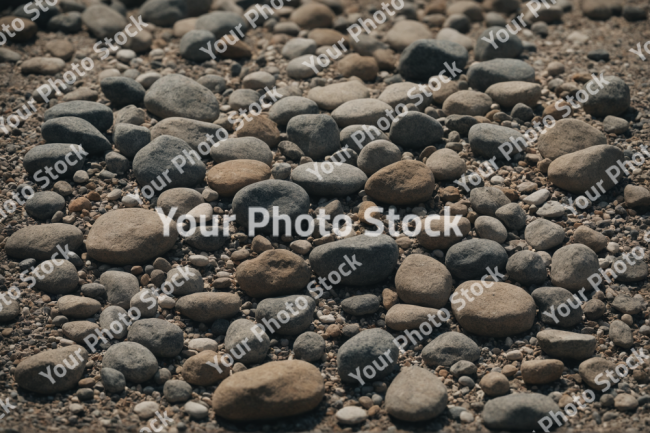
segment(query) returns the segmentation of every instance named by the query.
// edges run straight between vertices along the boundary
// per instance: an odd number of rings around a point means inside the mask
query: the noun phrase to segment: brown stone
[[[561,100],[553,102],[545,108],[543,113],[543,117],[550,115],[556,120],[560,120],[569,116],[574,113],[573,112],[572,108],[569,103],[562,99]],[[560,109],[559,111],[556,107],[556,103]],[[570,110],[567,112],[567,108]]]
[[[314,40],[318,46],[331,45],[337,44],[342,39],[344,40],[343,45],[349,48],[349,45],[343,34],[336,30],[327,28],[317,28],[309,31],[307,38]],[[336,48],[340,49],[340,46]]]
[[[275,149],[281,141],[280,131],[279,130],[277,124],[264,115],[256,116],[250,121],[243,121],[243,126],[237,131],[236,136],[240,138],[243,137],[255,137],[265,142],[271,149]]]
[[[370,201],[363,201],[359,206],[359,210],[357,213],[357,215],[360,221],[367,224],[370,224],[365,217],[366,210],[370,208],[371,207],[377,206],[374,202]],[[381,214],[380,212],[371,212],[370,215],[371,218],[379,218]]]
[[[387,289],[383,289],[382,294],[383,305],[386,310],[388,310],[397,304],[398,298],[398,296],[396,292],[390,289],[385,288]]]
[[[324,397],[325,389],[323,379],[318,368],[307,362],[298,360],[289,360],[269,363],[240,372],[227,378],[219,386],[212,397],[212,406],[217,416],[233,421],[247,421],[268,420],[299,415],[317,407]]]
[[[429,168],[423,162],[408,160],[403,160],[384,167],[372,175],[366,183],[365,188],[366,193],[373,199],[380,202],[395,205],[411,205],[425,202],[431,199],[435,185],[435,179]]]
[[[78,197],[78,198],[71,200],[68,208],[70,212],[80,212],[85,209],[89,211],[92,209],[92,205],[90,201],[85,197]]]
[[[224,365],[221,361],[221,356],[218,356],[216,352],[209,350],[205,350],[196,355],[189,357],[183,365],[182,376],[185,381],[193,385],[202,386],[206,386],[213,385],[226,378],[230,375],[231,368]],[[218,369],[208,363],[217,364],[223,372],[220,373]]]
[[[308,284],[311,274],[309,265],[298,255],[286,250],[279,249],[262,252],[257,258],[245,261],[237,267],[236,276],[241,289],[248,295],[255,298],[261,298],[293,294],[304,288]]]
[[[361,56],[355,52],[346,56],[338,62],[337,69],[343,76],[348,77],[355,76],[360,78],[365,81],[374,81],[377,75],[379,69],[378,68],[377,62],[374,57],[368,56]]]
[[[7,25],[11,31],[15,36],[11,37],[4,31],[5,35],[9,41],[16,42],[23,42],[28,41],[36,35],[38,30],[38,26],[30,19],[20,17],[12,16],[8,16],[0,18],[0,27]],[[16,20],[22,21],[24,29],[20,31],[15,31],[12,22]],[[19,23],[16,27],[21,27]]]
[[[487,374],[480,380],[479,384],[481,388],[487,396],[492,397],[496,397],[508,394],[510,389],[510,385],[507,377],[501,373],[496,372],[492,372]]]
[[[461,232],[462,236],[457,236],[451,226],[448,229],[448,234],[445,234],[445,221],[444,216],[440,216],[440,218],[430,220],[429,226],[431,231],[435,232],[439,232],[439,236],[430,236],[425,229],[425,219],[422,220],[422,229],[416,238],[421,246],[429,250],[434,250],[438,249],[442,250],[446,250],[463,239],[471,230],[470,220],[466,218],[462,217],[458,223],[458,227]]]
[[[224,39],[224,41],[227,46],[226,51],[220,54],[221,57],[229,59],[233,59],[248,58],[252,56],[252,51],[250,47],[243,41],[238,39],[233,45],[228,44]]]
[[[325,28],[331,27],[335,16],[334,12],[330,8],[323,4],[318,2],[312,2],[303,5],[295,9],[290,16],[290,20],[294,22],[304,29]]]
[[[561,376],[564,369],[564,365],[560,360],[551,359],[547,360],[542,360],[524,361],[521,366],[522,377],[525,383],[532,385],[543,385],[551,383],[559,379]]]
[[[216,165],[209,170],[207,174],[207,182],[210,188],[217,192],[222,197],[232,197],[241,189],[251,184],[261,181],[269,179],[271,175],[271,171],[268,165],[262,162],[254,160],[239,159],[235,160],[226,161]]]

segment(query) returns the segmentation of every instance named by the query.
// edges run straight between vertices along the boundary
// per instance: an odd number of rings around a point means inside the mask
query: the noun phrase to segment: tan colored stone
[[[254,160],[240,159],[242,160],[232,160],[223,162],[212,167],[207,174],[207,182],[210,188],[219,193],[220,197],[232,197],[241,189],[251,184],[261,181],[269,179],[271,175],[271,171],[267,164]]]

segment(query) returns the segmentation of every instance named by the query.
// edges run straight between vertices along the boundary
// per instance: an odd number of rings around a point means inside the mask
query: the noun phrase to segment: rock
[[[197,81],[198,83],[204,86],[215,93],[223,93],[227,86],[227,82],[224,77],[218,75],[212,74],[207,74],[200,77]]]
[[[380,139],[380,140],[371,141],[362,148],[357,159],[357,165],[367,176],[371,176],[378,171],[385,167],[395,163],[401,161],[401,152],[396,145],[389,141]]]
[[[163,77],[155,82],[146,93],[144,103],[148,111],[162,118],[175,117],[183,117],[208,122],[214,122],[219,116],[219,103],[212,92],[190,78],[177,74],[172,74]]]
[[[78,144],[80,143],[85,151],[91,154],[102,154],[111,150],[112,147],[110,143],[90,122],[78,117],[59,117],[45,122],[41,127],[41,132],[44,138],[47,143],[63,143],[68,142]]]
[[[387,326],[393,330],[400,331],[418,328],[422,323],[429,321],[428,316],[435,316],[438,312],[438,310],[430,308],[404,304],[397,304],[390,308],[385,318]]]
[[[192,386],[188,383],[184,381],[180,380],[170,380],[165,382],[163,392],[165,398],[168,402],[173,403],[185,402],[191,398],[192,392]]]
[[[290,141],[297,144],[305,154],[315,160],[321,159],[328,155],[332,154],[340,148],[339,135],[339,131],[335,121],[332,117],[324,114],[305,114],[296,116],[289,121],[287,125],[287,134]]]
[[[547,129],[547,133],[539,137],[538,141],[540,154],[545,158],[549,158],[554,160],[561,156],[585,149],[600,145],[607,144],[607,140],[604,134],[595,128],[584,122],[574,119],[560,119],[553,128]]]
[[[340,133],[340,140],[342,148],[347,148],[349,147],[354,148],[355,146],[360,150],[372,141],[380,140],[384,140],[388,141],[388,136],[382,132],[379,128],[372,126],[369,127],[365,125],[352,125],[342,129]]]
[[[126,326],[122,326],[122,322],[120,321],[120,317],[124,317],[127,313],[125,309],[116,305],[106,307],[101,313],[98,322],[101,329],[110,332],[115,339],[122,339],[126,337],[128,331]],[[110,329],[112,325],[114,329]],[[114,332],[117,328],[118,332]]]
[[[524,236],[527,243],[534,249],[538,251],[546,251],[556,247],[563,243],[565,235],[563,228],[557,224],[544,219],[537,219],[525,227],[526,228]]]
[[[124,77],[108,77],[102,79],[100,83],[102,91],[114,106],[121,107],[133,104],[136,105],[140,104],[143,100],[145,95],[145,89],[141,84],[130,78]]]
[[[488,268],[492,269],[496,268],[504,270],[508,259],[507,254],[501,245],[493,241],[485,239],[473,239],[453,245],[448,251],[445,260],[445,264],[449,271],[458,278],[465,279],[479,279],[488,273]]]
[[[275,330],[271,325],[267,331],[270,333],[276,333],[280,335],[298,335],[308,330],[313,320],[316,303],[311,297],[300,295],[291,295],[286,297],[274,298],[267,298],[259,302],[256,309],[255,320],[261,323],[270,323],[274,320],[279,324]],[[282,323],[288,315],[289,319],[286,323]]]
[[[365,190],[370,197],[378,201],[395,205],[406,205],[424,202],[429,200],[433,192],[435,181],[431,171],[422,162],[404,160],[382,168],[371,176],[366,183]]]
[[[594,351],[596,347],[596,339],[591,335],[581,334],[565,331],[547,329],[538,333],[536,337],[543,351],[550,356],[555,358],[576,360],[581,361],[593,356]]]
[[[507,231],[504,225],[496,218],[488,216],[479,216],[475,222],[475,228],[479,237],[483,239],[491,240],[501,244],[505,242],[507,238]]]
[[[519,251],[512,255],[508,260],[506,267],[507,274],[511,280],[518,282],[525,286],[541,286],[545,282],[547,275],[546,267],[544,261],[540,255],[531,251]]]
[[[386,118],[386,110],[391,110],[391,107],[378,99],[366,98],[346,102],[341,105],[331,112],[331,118],[335,120],[336,124],[341,128],[352,125],[377,125],[381,118]]]
[[[578,243],[583,244],[590,248],[597,253],[604,249],[607,245],[608,238],[602,234],[586,226],[582,225],[575,230],[573,237],[574,241]],[[628,187],[630,185],[626,186],[626,192]]]
[[[114,132],[115,147],[125,156],[131,159],[144,147],[151,142],[151,135],[148,128],[124,123],[116,125]],[[159,122],[153,129],[155,130],[157,125],[159,125],[164,122]]]
[[[74,292],[76,290],[79,280],[75,266],[71,262],[64,260],[51,260],[47,260],[38,265],[32,274],[36,276],[34,288],[40,291],[51,294],[66,294]]]
[[[105,368],[112,368],[122,373],[127,381],[134,383],[142,383],[152,378],[158,370],[158,362],[155,356],[144,346],[135,342],[120,342],[108,348],[103,356],[102,365]]]
[[[533,430],[539,427],[538,421],[550,413],[556,413],[561,411],[559,406],[549,397],[545,395],[534,393],[519,393],[504,396],[493,399],[487,402],[482,413],[483,422],[488,429],[499,430]]]
[[[243,159],[250,160],[256,160],[264,163],[270,167],[272,163],[273,155],[267,144],[263,141],[254,137],[243,137],[241,138],[230,138],[220,142],[219,146],[212,147],[210,154],[213,160],[218,164],[227,161]]]
[[[319,114],[320,111],[317,103],[310,99],[298,96],[290,96],[281,99],[274,104],[269,111],[269,118],[279,126],[286,127],[290,120],[294,117],[304,114]]]
[[[0,323],[5,323],[10,322],[17,318],[21,314],[20,305],[18,301],[11,298],[11,294],[10,297],[5,297],[2,307],[0,311]]]
[[[123,392],[126,386],[126,381],[123,374],[119,371],[112,368],[103,367],[100,371],[100,375],[102,383],[105,389],[110,393],[119,393]]]
[[[139,291],[139,283],[136,277],[129,273],[117,271],[108,271],[103,273],[100,279],[100,283],[106,287],[107,294],[109,303],[120,306],[125,309],[129,309],[131,300]]]
[[[628,349],[634,345],[634,341],[631,328],[627,324],[620,320],[614,320],[610,325],[609,333],[609,337],[615,345],[624,349]]]
[[[12,50],[5,48],[0,48],[0,61],[5,62],[9,62],[14,63],[20,60],[22,55]]]
[[[203,292],[184,296],[176,302],[175,307],[182,315],[196,321],[205,323],[208,322],[213,322],[218,319],[224,319],[232,317],[239,312],[241,305],[241,300],[239,296],[231,293]]]
[[[498,58],[486,61],[476,62],[469,67],[467,74],[469,86],[478,91],[484,91],[491,86],[497,83],[517,81],[518,82],[534,82],[535,76],[535,72],[534,68],[522,60]]]
[[[47,110],[44,115],[44,122],[54,119],[64,117],[75,117],[80,118],[88,122],[101,132],[107,131],[113,124],[113,113],[111,109],[105,105],[96,102],[88,101],[73,101],[69,102],[62,102]]]
[[[429,77],[440,74],[443,71],[447,72],[446,63],[451,67],[455,64],[457,69],[463,70],[468,60],[468,52],[464,47],[456,43],[442,40],[434,40],[430,38],[424,38],[424,40],[416,40],[411,43],[404,49],[400,57],[399,68],[400,75],[406,80],[417,82],[429,81]]]
[[[200,16],[195,25],[195,29],[200,30],[206,30],[212,32],[217,39],[219,39],[226,35],[231,34],[227,37],[231,39],[236,36],[238,26],[244,34],[248,28],[247,22],[240,14],[230,11],[214,11]]]
[[[585,316],[588,320],[596,320],[600,318],[604,315],[606,311],[606,307],[605,303],[596,298],[592,298],[592,299],[583,304],[582,308],[584,312]]]
[[[337,70],[345,77],[350,77],[355,76],[365,81],[374,81],[379,70],[376,59],[371,56],[362,56],[357,53],[351,53],[342,58],[337,64]]]
[[[221,127],[212,123],[204,122],[196,120],[178,117],[169,117],[158,122],[151,130],[150,141],[164,135],[172,136],[180,139],[184,141],[194,149],[200,152],[204,152],[211,145],[199,147],[199,145],[206,140],[206,135],[211,135],[220,138],[227,135]],[[220,147],[225,141],[221,141]]]
[[[188,213],[193,209],[198,206],[205,203],[201,194],[194,189],[186,188],[173,188],[165,191],[158,197],[157,206],[162,208],[163,212],[168,215],[173,207],[178,208],[173,218],[176,219],[180,216]]]
[[[24,207],[25,210],[32,218],[42,220],[47,220],[53,217],[56,212],[61,211],[65,209],[65,200],[61,195],[51,191],[41,191],[33,194],[33,196],[25,202]]]
[[[182,376],[185,381],[193,385],[206,386],[213,385],[226,378],[230,375],[230,368],[219,362],[219,358],[216,352],[210,350],[206,350],[187,359],[183,365]],[[220,371],[212,365],[219,365]]]
[[[225,337],[225,349],[232,354],[244,354],[238,358],[241,363],[248,364],[254,364],[263,363],[267,356],[270,345],[270,340],[264,329],[263,325],[256,324],[246,319],[237,319],[229,327]],[[251,350],[245,350],[241,345],[247,342],[249,343],[244,345]]]
[[[271,214],[273,211],[273,207],[277,205],[279,214],[289,216],[293,227],[296,218],[301,215],[306,214],[309,209],[309,197],[306,191],[296,184],[279,180],[265,180],[242,188],[234,197],[232,204],[233,211],[236,216],[237,223],[247,227],[249,224],[249,207],[261,207],[267,209]],[[257,228],[258,232],[270,234],[272,231],[272,223],[266,226]],[[286,230],[285,223],[281,222],[278,226],[280,231],[284,232]]]
[[[464,34],[453,28],[447,27],[440,30],[436,36],[436,40],[442,41],[446,41],[458,44],[464,48],[468,51],[473,50],[476,43],[475,39]],[[461,15],[456,14],[455,16],[460,17],[464,17],[461,13]]]
[[[597,255],[589,248],[580,244],[571,244],[558,249],[553,255],[550,276],[552,283],[557,286],[562,287],[574,293],[583,288],[591,287],[589,279],[592,275],[598,273],[599,265]]]
[[[589,95],[589,99],[583,103],[583,107],[586,113],[596,117],[604,117],[609,115],[618,116],[624,113],[630,106],[630,90],[627,84],[620,78],[613,76],[602,77],[602,73],[599,79],[591,79],[584,87],[588,89],[594,88],[599,90],[597,93]]]
[[[615,366],[612,362],[600,357],[595,357],[583,361],[579,366],[579,372],[580,376],[587,386],[597,391],[601,391],[606,387],[612,386],[608,379],[603,379],[607,370],[614,370]],[[601,375],[598,379],[598,383],[596,383],[596,378]]]
[[[183,0],[147,0],[142,6],[140,10],[143,19],[147,22],[151,22],[157,26],[166,27],[171,27],[177,21],[186,17],[187,11],[187,2]]]
[[[471,224],[467,218],[460,218],[457,225],[460,235],[455,232],[452,218],[446,222],[444,218],[432,219],[429,226],[434,236],[427,234],[425,229],[421,230],[417,237],[419,244],[423,247],[429,250],[446,250],[463,239],[471,231]],[[439,232],[436,236],[434,232]],[[426,219],[424,224],[426,224]]]
[[[90,317],[101,310],[101,304],[96,300],[83,297],[66,295],[61,297],[57,302],[57,306],[59,310],[60,314],[72,319],[85,319]]]
[[[347,313],[356,316],[361,316],[369,314],[373,314],[379,310],[380,304],[379,299],[377,296],[370,294],[354,296],[344,299],[341,303],[341,308]]]
[[[442,141],[443,135],[443,129],[438,121],[423,113],[417,112],[408,112],[392,124],[390,131],[390,140],[397,145],[403,148],[410,149],[423,149],[428,146],[436,144]]]
[[[497,83],[490,86],[485,92],[494,102],[499,104],[503,108],[512,108],[518,103],[522,103],[530,107],[536,106],[538,101],[541,97],[542,87],[538,84],[521,81]]]
[[[465,376],[473,376],[477,371],[476,365],[472,362],[464,360],[461,360],[452,365],[449,371],[456,377]]]
[[[113,37],[118,32],[123,31],[125,27],[128,23],[125,17],[115,10],[106,5],[98,4],[93,4],[85,9],[81,16],[83,24],[87,26],[94,37],[101,40],[107,37]]]
[[[445,266],[438,261],[430,257],[420,254],[412,254],[405,259],[397,271],[395,278],[395,284],[397,292],[401,300],[409,304],[419,305],[428,307],[441,308],[447,303],[452,290],[452,279],[451,275]]]
[[[51,394],[62,393],[75,387],[83,375],[88,359],[88,353],[82,346],[72,345],[52,350],[46,350],[34,355],[23,358],[15,368],[14,377],[17,384],[23,389],[40,394]],[[62,377],[55,373],[64,371]],[[49,376],[57,378],[51,380]]]
[[[241,128],[237,132],[237,137],[255,137],[260,139],[268,145],[272,149],[276,149],[281,139],[280,132],[276,124],[271,120],[265,116],[259,116],[253,118],[250,122],[245,122]]]
[[[368,415],[366,411],[362,408],[355,406],[348,406],[338,410],[335,415],[339,424],[346,425],[353,425],[358,424],[363,422],[367,419]]]
[[[498,58],[516,58],[523,52],[523,45],[518,36],[512,34],[503,27],[490,27],[483,31],[477,39],[476,46],[474,51],[476,59],[482,62],[492,60]],[[502,39],[506,39],[505,42],[501,42]],[[504,32],[507,37],[503,37]]]
[[[267,164],[256,160],[242,159],[236,159],[223,162],[214,166],[208,171],[206,180],[209,186],[218,193],[220,197],[232,197],[243,188],[254,183],[269,179],[271,175],[271,170]]]
[[[455,114],[447,116],[445,126],[451,130],[456,131],[462,136],[467,136],[472,126],[473,126],[480,122],[474,117],[466,115],[458,115]]]
[[[307,362],[296,360],[288,360],[266,364],[232,375],[221,383],[213,395],[212,405],[217,416],[233,421],[246,421],[267,420],[298,415],[316,408],[324,397],[325,389],[323,380],[318,369]],[[320,4],[311,2],[309,5]]]
[[[452,311],[459,324],[466,330],[477,335],[498,338],[515,335],[529,330],[533,325],[535,320],[536,306],[531,296],[524,290],[511,284],[499,282],[493,283],[489,282],[483,283],[476,281],[467,281],[456,288],[454,297],[457,301],[452,303]],[[462,290],[471,291],[474,301],[465,302],[465,297],[461,296]]]
[[[405,49],[417,41],[424,40],[433,40],[433,34],[425,23],[414,20],[404,20],[395,22],[390,30],[386,34],[385,41],[394,51],[398,52],[405,51]]]
[[[422,358],[428,366],[433,367],[440,365],[449,367],[462,360],[473,362],[478,361],[480,354],[480,349],[476,343],[467,336],[458,332],[445,332],[426,345],[422,352]]]
[[[497,372],[490,372],[481,378],[479,385],[486,395],[492,397],[496,397],[504,395],[509,393],[510,389],[510,385],[507,377],[501,373]]]
[[[384,281],[392,272],[398,257],[398,247],[393,239],[385,235],[375,236],[356,236],[325,244],[314,248],[310,254],[309,259],[312,270],[318,275],[326,277],[336,270],[341,276],[340,283],[355,286],[375,284]],[[344,271],[350,274],[344,276]],[[344,263],[348,269],[344,269]]]
[[[189,401],[184,405],[183,410],[189,415],[191,419],[195,420],[199,420],[203,419],[208,416],[209,412],[207,407],[203,404],[198,403],[191,401]]]
[[[106,213],[96,220],[90,231],[86,240],[86,245],[88,256],[101,262],[120,266],[136,263],[145,263],[163,255],[172,248],[177,238],[175,224],[170,224],[169,236],[164,236],[164,224],[156,213],[142,209],[134,208],[132,209],[119,209]]]
[[[362,331],[340,346],[337,356],[337,367],[340,378],[344,382],[364,385],[366,381],[382,379],[393,372],[397,366],[398,348],[393,342],[392,335],[382,329],[376,328]],[[363,375],[362,368],[368,370],[367,365],[377,374],[369,377]],[[376,362],[373,368],[372,361]]]
[[[320,72],[323,68],[319,64],[315,55],[307,54],[295,58],[289,62],[286,68],[287,74],[290,78],[301,80],[307,79],[316,76],[317,72],[316,71]]]
[[[39,145],[34,147],[26,153],[23,159],[23,166],[29,175],[36,176],[40,176],[41,186],[43,188],[47,187],[53,179],[44,175],[49,171],[55,176],[63,178],[71,178],[75,172],[83,167],[86,152],[79,145],[73,144],[52,143]],[[63,171],[54,174],[55,165]],[[66,161],[66,158],[73,163],[71,164]]]
[[[524,136],[519,131],[506,127],[488,123],[479,123],[470,128],[468,136],[471,149],[473,153],[486,159],[495,157],[502,160],[504,159],[508,160],[512,159],[512,155],[519,153],[518,148],[511,144],[517,142],[521,148],[525,142]],[[505,142],[510,145],[509,147],[503,146]]]
[[[386,394],[386,411],[392,416],[403,421],[415,422],[431,420],[441,414],[446,408],[448,399],[446,388],[440,379],[430,371],[420,367],[414,366],[402,370],[391,383]]]
[[[424,93],[419,93],[420,97],[417,97],[415,92],[410,89],[417,88],[418,84],[411,82],[400,82],[388,85],[378,98],[381,101],[386,103],[394,108],[400,104],[405,104],[414,103],[419,106],[414,100],[418,100],[425,107],[430,105],[433,100],[432,97]]]
[[[250,296],[257,298],[292,294],[305,287],[309,281],[310,274],[309,267],[300,256],[285,250],[272,250],[264,252],[254,259],[243,262],[237,269],[237,279],[242,290]]]
[[[606,133],[623,134],[627,132],[629,128],[628,122],[624,119],[609,115],[603,121],[603,129]]]
[[[641,300],[625,294],[617,295],[611,303],[611,306],[615,309],[624,314],[628,314],[633,315],[640,313],[644,308],[644,302]]]
[[[522,229],[526,226],[526,212],[516,203],[510,203],[498,208],[495,212],[495,217],[501,221],[509,231],[518,231]]]
[[[639,401],[634,396],[627,394],[618,394],[615,399],[615,408],[619,411],[633,411],[637,409],[639,405]]]
[[[299,25],[301,28],[309,30],[316,28],[327,28],[331,27],[335,16],[331,9],[321,3],[317,2],[316,3],[306,4],[302,5],[291,12],[289,19]]]
[[[153,417],[158,411],[160,407],[159,404],[153,401],[144,401],[139,403],[133,408],[133,412],[141,418],[145,420]]]
[[[345,82],[341,82],[321,87],[315,87],[308,92],[307,97],[315,102],[321,110],[330,111],[334,110],[343,104],[349,101],[368,98],[370,94],[364,84],[356,80],[352,80]]]
[[[214,340],[210,338],[195,338],[189,342],[188,347],[191,350],[196,350],[197,352],[210,351],[216,351],[218,348],[218,343]]]
[[[40,75],[55,75],[60,72],[65,68],[65,61],[59,58],[51,57],[33,57],[21,63],[21,73],[25,75],[33,74]]]
[[[322,336],[314,332],[304,332],[297,337],[293,346],[293,350],[296,357],[308,362],[317,362],[321,360],[325,352],[325,341]]]
[[[58,223],[44,225],[34,225],[23,228],[13,233],[6,241],[5,250],[9,256],[19,259],[24,259],[33,258],[37,260],[48,260],[56,253],[60,253],[58,246],[63,247],[67,245],[70,251],[75,251],[83,244],[83,233],[77,228],[70,225]]]
[[[445,100],[443,104],[443,110],[446,115],[458,114],[460,115],[483,116],[489,111],[492,101],[488,95],[470,90],[464,90],[454,93]]]
[[[532,296],[539,309],[539,316],[541,321],[550,326],[558,326],[566,328],[570,328],[582,322],[582,310],[580,307],[581,301],[578,295],[573,295],[568,290],[558,287],[540,287],[532,292]]]
[[[358,168],[351,165],[338,162],[329,162],[317,163],[313,162],[300,165],[293,170],[291,174],[291,180],[303,188],[309,194],[317,196],[341,196],[354,195],[363,188],[368,178],[363,171]]]
[[[316,50],[318,47],[315,41],[311,39],[303,38],[296,37],[289,40],[283,47],[281,53],[286,59],[292,60],[298,57],[310,54],[315,54]]]
[[[131,325],[129,329],[128,336],[129,341],[141,344],[152,352],[155,356],[165,358],[172,358],[181,353],[184,344],[183,331],[176,325],[161,319],[152,318],[150,319],[141,319]]]

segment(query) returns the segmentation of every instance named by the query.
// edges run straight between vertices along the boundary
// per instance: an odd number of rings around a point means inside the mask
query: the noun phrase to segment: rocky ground
[[[556,6],[505,0],[383,3],[388,20],[374,28],[381,2],[335,0],[272,2],[263,10],[252,1],[203,0],[61,0],[47,10],[13,0],[0,4],[0,23],[9,41],[0,47],[0,190],[0,399],[0,432],[63,431],[538,431],[645,431],[650,426],[648,283],[650,124],[647,1],[557,0]],[[347,233],[334,234],[330,223],[275,237],[264,226],[249,236],[248,208],[275,206],[293,222],[301,215],[348,216]],[[165,215],[218,218],[208,232],[188,233],[188,217],[178,226],[155,212],[158,206]],[[395,232],[369,237],[378,220],[388,224],[389,209],[399,216]],[[266,335],[253,325],[282,322]],[[503,143],[525,143],[535,127],[538,135],[519,150]],[[263,115],[248,115],[265,94]],[[450,220],[424,220],[447,210]],[[438,237],[423,230],[423,225],[443,232]],[[369,125],[386,129],[370,137]]]

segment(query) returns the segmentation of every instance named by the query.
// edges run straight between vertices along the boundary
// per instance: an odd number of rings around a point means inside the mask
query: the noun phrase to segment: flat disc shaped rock
[[[317,196],[332,197],[346,196],[355,194],[363,188],[367,180],[366,174],[358,168],[346,163],[338,162],[334,160],[320,163],[316,162],[301,164],[292,171],[291,176],[292,181],[304,188],[307,193]]]
[[[214,94],[205,87],[188,77],[177,74],[171,74],[157,80],[147,91],[144,98],[144,103],[148,111],[162,118],[173,117],[184,117],[206,122],[214,122],[219,116],[219,103]]]

